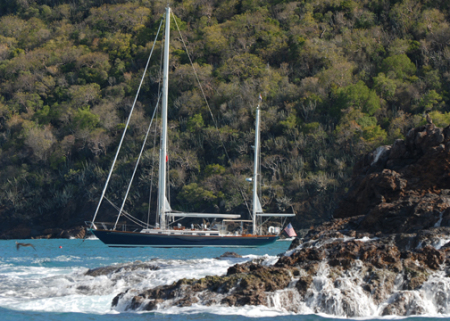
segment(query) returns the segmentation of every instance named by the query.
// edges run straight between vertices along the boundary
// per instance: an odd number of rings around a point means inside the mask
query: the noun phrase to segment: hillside
[[[443,127],[449,124],[450,41],[449,6],[447,1],[378,0],[372,1],[333,0],[289,1],[225,0],[171,1],[172,8],[195,65],[218,126],[217,130],[194,77],[179,35],[171,37],[169,162],[171,203],[174,208],[186,210],[247,213],[240,189],[250,201],[251,185],[245,182],[252,169],[254,111],[260,92],[263,98],[261,135],[262,203],[267,211],[295,211],[298,215],[293,225],[297,228],[306,228],[327,220],[348,188],[353,166],[361,154],[403,138],[412,127],[425,124],[424,113],[428,112],[436,125]],[[71,228],[91,218],[102,189],[167,1],[80,0],[76,2],[65,0],[13,0],[0,3],[0,205],[1,233],[14,228],[28,231],[20,237],[42,234],[46,228]],[[157,100],[159,84],[160,40],[145,81],[107,197],[116,204],[120,203]],[[150,186],[152,173],[157,176],[158,139],[151,139],[125,209],[145,219],[151,189],[153,210],[155,206],[156,179]],[[115,213],[106,204],[102,209],[100,221]],[[230,155],[227,159],[222,142]]]

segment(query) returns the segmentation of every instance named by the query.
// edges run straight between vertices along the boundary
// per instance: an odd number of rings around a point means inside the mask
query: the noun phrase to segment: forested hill
[[[346,190],[353,164],[362,153],[404,137],[409,129],[425,122],[423,114],[428,112],[437,126],[449,124],[450,43],[449,0],[306,0],[302,1],[214,0],[169,1],[217,122],[217,130],[202,96],[175,25],[171,43],[171,57],[169,103],[169,156],[171,205],[177,209],[214,212],[247,213],[239,187],[249,202],[252,186],[244,179],[251,176],[253,162],[254,116],[259,93],[263,96],[261,136],[262,204],[267,212],[296,211],[295,227],[307,227],[330,217],[339,199]],[[92,217],[122,132],[167,2],[156,0],[129,1],[119,0],[11,0],[0,2],[0,230],[32,226],[37,232],[48,227],[70,227]],[[161,47],[158,41],[126,140],[107,193],[107,198],[119,206],[158,97]],[[150,138],[125,209],[141,218],[146,217],[152,171],[157,176],[158,160],[153,157],[157,153],[159,140]],[[152,211],[155,207],[157,179],[153,179]],[[112,208],[105,204],[100,217],[106,219]],[[228,150],[229,158],[225,155],[221,140]]]

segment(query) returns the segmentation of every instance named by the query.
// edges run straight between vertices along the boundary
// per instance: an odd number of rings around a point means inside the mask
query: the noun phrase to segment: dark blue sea
[[[0,241],[0,320],[46,320],[171,320],[240,320],[277,320],[284,321],[297,320],[306,321],[329,320],[342,320],[333,317],[308,313],[294,314],[282,309],[267,308],[262,306],[234,308],[215,306],[206,307],[198,306],[187,308],[173,308],[156,312],[130,312],[111,307],[111,301],[117,294],[130,288],[139,290],[166,284],[170,284],[182,278],[199,278],[208,275],[224,275],[230,266],[257,258],[267,265],[275,263],[279,254],[287,250],[291,242],[280,241],[268,246],[254,249],[238,248],[159,249],[145,248],[125,249],[109,248],[96,239],[80,240],[53,239],[51,240],[23,240],[18,242],[32,243],[36,249],[29,247],[16,249],[15,241]],[[106,275],[94,277],[85,275],[86,270],[99,267],[114,265],[120,267],[127,263],[136,261],[149,262],[160,269],[153,271],[129,271],[125,269]],[[236,252],[244,258],[215,259],[227,251]],[[436,318],[407,318],[419,321],[436,320]],[[387,321],[393,318],[382,318]]]

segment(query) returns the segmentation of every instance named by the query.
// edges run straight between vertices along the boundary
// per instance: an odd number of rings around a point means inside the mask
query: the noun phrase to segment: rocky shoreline
[[[450,241],[450,227],[441,227],[424,230],[415,235],[393,234],[378,236],[357,232],[352,228],[360,223],[362,217],[345,219],[337,219],[318,230],[313,230],[296,246],[282,256],[274,266],[265,266],[256,261],[235,265],[229,268],[225,276],[209,276],[199,279],[183,279],[170,285],[161,286],[137,293],[132,288],[117,295],[112,302],[113,307],[120,305],[126,310],[153,310],[162,309],[172,306],[185,307],[193,304],[231,306],[259,305],[282,308],[292,312],[326,313],[332,315],[351,317],[360,317],[372,315],[417,315],[429,313],[422,301],[433,301],[437,313],[448,313],[448,290],[450,286],[450,248],[448,243],[442,246],[443,240]],[[281,301],[283,306],[276,306],[275,301]]]
[[[199,279],[182,279],[175,283],[138,292],[132,288],[117,295],[112,302],[112,306],[120,306],[126,310],[156,310],[171,306],[190,306],[194,304],[231,306],[262,305],[299,313],[323,313],[345,317],[356,317],[396,315],[450,314],[450,127],[441,129],[429,124],[410,131],[404,140],[398,140],[391,146],[384,146],[362,158],[355,168],[351,187],[334,215],[334,219],[310,230],[304,238],[294,240],[289,251],[283,254],[273,266],[266,266],[257,261],[231,266],[225,276],[210,276]]]
[[[4,232],[0,234],[0,239],[48,239],[55,238],[64,239],[79,238],[81,239],[85,237],[86,233],[86,228],[82,226],[78,226],[71,228],[66,229],[60,228],[51,228],[39,229],[22,226],[20,226],[13,229]]]

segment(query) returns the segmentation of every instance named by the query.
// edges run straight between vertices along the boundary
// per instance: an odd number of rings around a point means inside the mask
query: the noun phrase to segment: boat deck
[[[272,237],[277,236],[276,234],[262,235],[243,234],[237,232],[233,233],[229,232],[222,232],[217,230],[213,230],[187,229],[168,229],[164,230],[158,229],[143,229],[140,233],[160,235],[184,235],[189,236],[187,235],[198,236],[222,236],[227,237],[225,236],[231,237],[235,236],[244,237]]]

